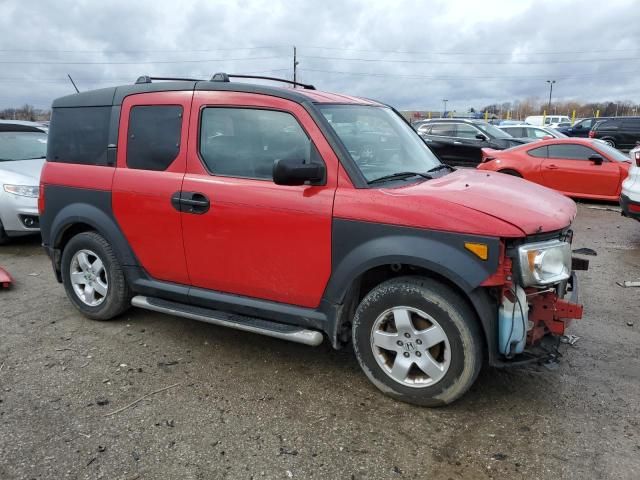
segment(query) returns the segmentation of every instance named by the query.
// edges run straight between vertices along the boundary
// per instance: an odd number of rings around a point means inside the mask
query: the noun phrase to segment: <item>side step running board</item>
[[[133,306],[149,310],[236,329],[312,346],[319,346],[323,340],[323,334],[318,331],[305,329],[291,325],[209,309],[199,307],[165,300],[153,297],[135,296],[131,302]]]

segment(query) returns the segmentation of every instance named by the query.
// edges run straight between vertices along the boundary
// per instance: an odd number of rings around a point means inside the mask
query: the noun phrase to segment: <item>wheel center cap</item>
[[[416,347],[414,343],[415,342],[409,341],[406,342],[405,341],[403,346],[405,351],[410,352],[412,352],[416,350]]]

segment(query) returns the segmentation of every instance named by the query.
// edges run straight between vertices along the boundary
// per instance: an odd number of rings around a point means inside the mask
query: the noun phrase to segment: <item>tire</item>
[[[5,231],[1,221],[0,222],[0,245],[4,245],[8,243],[9,241],[9,237],[6,233],[6,231]]]
[[[368,293],[357,308],[353,321],[352,336],[354,351],[361,368],[372,383],[385,394],[401,401],[421,406],[436,407],[449,404],[462,396],[473,384],[482,366],[484,339],[475,314],[464,300],[449,287],[435,280],[419,277],[400,277],[382,283]],[[408,317],[410,328],[397,327],[396,319],[405,326]],[[432,374],[418,368],[418,364],[425,366]]]
[[[614,140],[610,138],[603,138],[602,141],[603,141],[610,146],[614,148],[617,148]]]
[[[498,173],[500,173],[513,176],[520,178],[523,178],[521,174],[514,170],[506,169],[504,170],[499,170]]]
[[[130,308],[131,293],[120,264],[113,252],[111,245],[99,234],[95,232],[84,232],[73,237],[67,244],[63,251],[61,264],[63,284],[68,297],[76,308],[87,317],[96,320],[111,320]]]

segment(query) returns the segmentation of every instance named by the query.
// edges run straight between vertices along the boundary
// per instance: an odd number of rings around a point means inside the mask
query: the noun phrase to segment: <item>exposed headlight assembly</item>
[[[543,286],[560,282],[569,278],[571,273],[571,247],[569,243],[557,240],[539,242],[522,245],[518,248],[521,278],[523,286]]]
[[[13,185],[5,184],[3,186],[5,191],[8,193],[20,196],[38,198],[39,194],[39,186]]]

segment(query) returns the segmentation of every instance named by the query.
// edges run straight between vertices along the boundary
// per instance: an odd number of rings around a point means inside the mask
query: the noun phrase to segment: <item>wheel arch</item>
[[[347,337],[345,331],[350,329],[350,321],[357,305],[367,292],[382,282],[396,276],[409,275],[425,276],[437,279],[459,294],[462,299],[470,304],[481,324],[489,351],[488,358],[492,358],[492,350],[496,343],[497,302],[490,297],[488,289],[480,286],[483,281],[497,269],[500,239],[444,232],[432,232],[416,229],[359,224],[356,230],[334,223],[334,237],[337,231],[343,240],[339,246],[334,238],[333,270],[324,298],[331,304],[340,306],[333,330],[330,334],[336,347]],[[489,258],[483,261],[464,248],[465,241],[485,242],[489,248]],[[359,241],[359,236],[368,236],[368,240]]]
[[[81,233],[89,231],[95,231],[105,238],[113,247],[113,251],[121,265],[126,266],[138,264],[135,256],[122,232],[114,219],[103,210],[88,203],[72,203],[62,208],[52,220],[49,237],[50,247],[55,251],[59,252],[54,259],[54,266],[58,277],[60,273],[61,254],[70,239]]]

